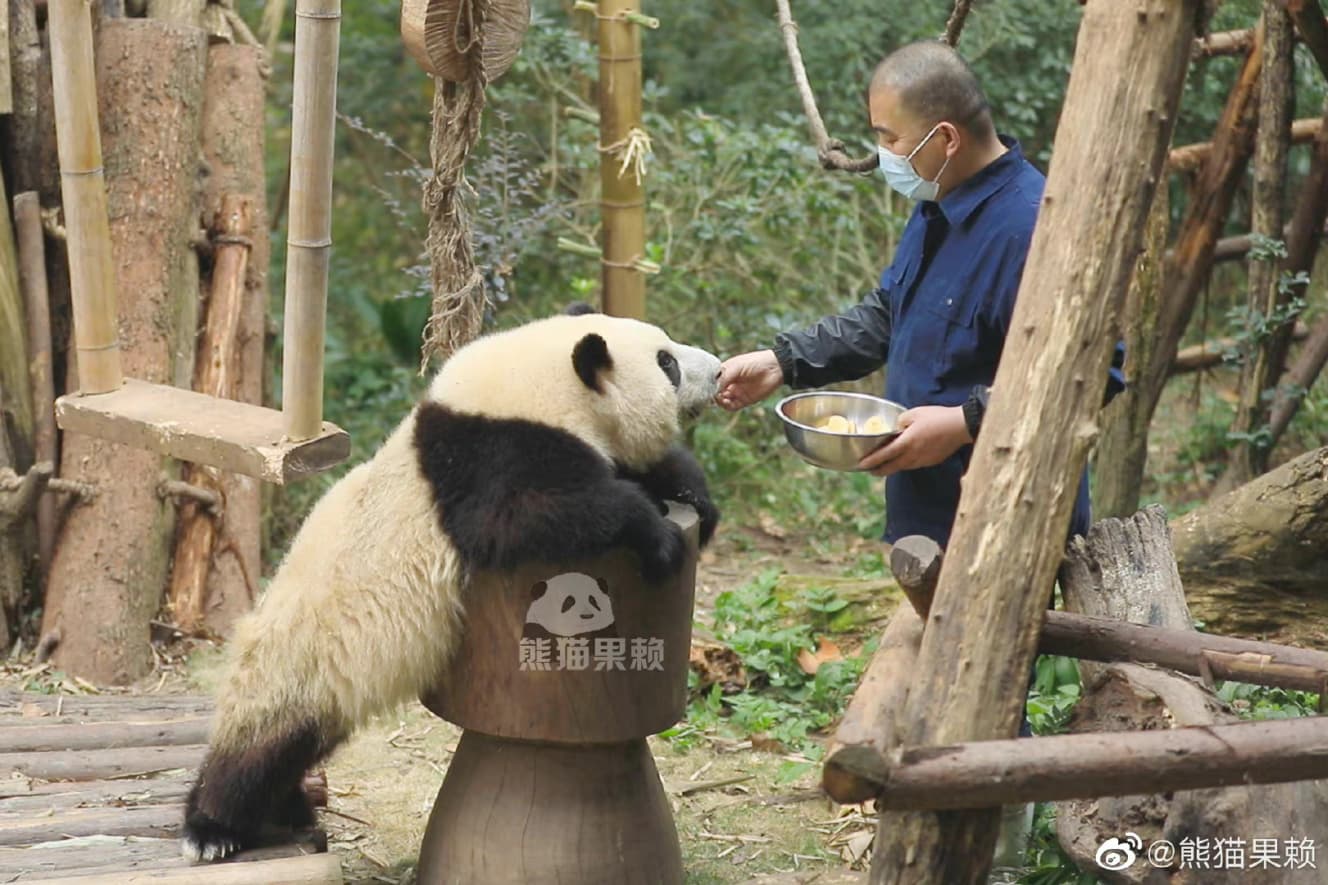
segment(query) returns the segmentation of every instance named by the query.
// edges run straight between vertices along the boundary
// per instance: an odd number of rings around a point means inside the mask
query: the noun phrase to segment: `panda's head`
[[[721,362],[707,351],[674,342],[661,328],[641,321],[593,313],[560,315],[480,338],[455,353],[443,366],[430,387],[429,398],[457,410],[499,418],[531,420],[568,431],[613,460],[630,468],[646,469],[659,460],[677,436],[681,416],[692,414],[714,399]]]

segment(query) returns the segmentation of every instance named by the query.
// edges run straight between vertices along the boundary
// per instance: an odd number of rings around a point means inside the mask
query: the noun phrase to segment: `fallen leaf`
[[[807,649],[800,651],[797,658],[800,667],[807,675],[815,675],[821,665],[827,662],[842,660],[843,655],[837,644],[823,637],[819,642],[818,647],[815,652]]]

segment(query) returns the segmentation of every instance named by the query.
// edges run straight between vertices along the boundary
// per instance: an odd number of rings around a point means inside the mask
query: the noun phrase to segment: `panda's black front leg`
[[[673,445],[661,460],[644,472],[619,468],[619,476],[639,484],[658,501],[673,500],[692,506],[697,512],[700,519],[700,546],[705,547],[712,537],[720,517],[720,512],[711,499],[704,473],[694,456],[683,445]]]

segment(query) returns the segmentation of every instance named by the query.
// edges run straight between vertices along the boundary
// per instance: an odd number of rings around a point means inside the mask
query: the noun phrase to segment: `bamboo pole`
[[[634,264],[645,256],[644,190],[630,151],[644,151],[641,102],[642,64],[639,26],[626,18],[626,13],[639,12],[637,0],[601,0],[599,5],[600,143],[602,241],[602,307],[606,314],[638,318],[645,317],[645,276]]]
[[[44,239],[38,194],[28,191],[14,196],[14,211],[19,263],[19,281],[25,307],[29,356],[29,375],[34,422],[34,463],[58,464],[52,365],[52,344],[50,326],[49,299],[45,262]],[[43,585],[52,558],[56,531],[56,512],[54,498],[44,494],[38,501],[36,518],[39,571]]]
[[[90,0],[48,0],[48,30],[52,63],[53,93],[68,251],[79,386],[83,394],[105,393],[116,389],[123,384],[117,330],[117,299],[102,161],[94,67]]]
[[[318,436],[322,428],[323,364],[327,292],[331,243],[331,208],[337,66],[341,0],[300,0],[296,7],[296,30],[287,265],[283,342],[283,408],[286,436],[294,441]]]

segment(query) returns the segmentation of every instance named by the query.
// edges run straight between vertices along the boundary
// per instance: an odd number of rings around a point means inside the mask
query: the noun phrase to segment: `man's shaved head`
[[[995,134],[988,104],[975,75],[955,50],[943,42],[928,40],[906,45],[888,55],[875,68],[869,86],[869,94],[883,88],[893,91],[907,111],[924,120],[936,122],[944,120],[965,128],[981,139],[993,138]]]

